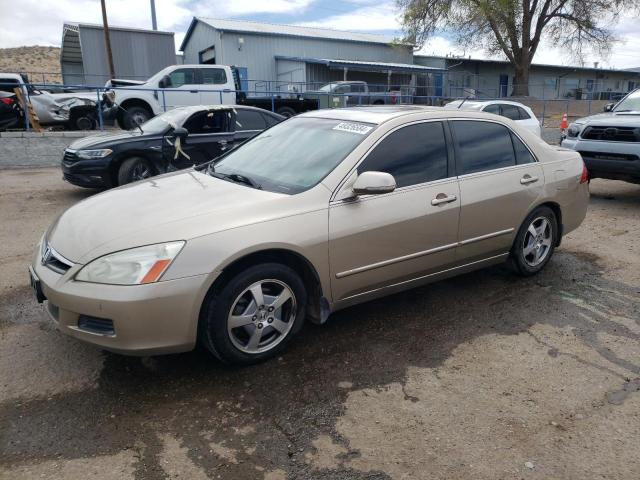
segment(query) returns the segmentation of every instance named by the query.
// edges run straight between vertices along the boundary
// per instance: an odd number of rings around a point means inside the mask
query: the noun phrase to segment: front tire
[[[301,328],[304,322],[307,298],[305,287],[299,275],[290,267],[275,263],[264,263],[249,268],[237,274],[220,289],[211,289],[204,302],[199,324],[199,337],[205,347],[219,359],[227,364],[246,365],[262,362],[276,355],[286,348],[291,339]]]
[[[553,255],[558,238],[558,227],[556,215],[550,208],[542,206],[535,209],[525,220],[519,230],[513,245],[510,259],[515,272],[523,276],[530,276],[536,274],[543,269]]]
[[[148,160],[140,157],[133,157],[124,161],[120,166],[118,172],[118,185],[122,185],[149,178],[155,175],[156,171]]]

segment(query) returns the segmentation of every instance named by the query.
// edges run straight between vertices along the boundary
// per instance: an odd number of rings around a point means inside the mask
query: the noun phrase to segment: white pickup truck
[[[143,82],[127,80],[111,80],[106,84],[112,87],[114,92],[114,100],[119,106],[116,116],[119,126],[125,129],[130,129],[165,111],[182,106],[226,104],[231,105],[236,104],[236,98],[233,72],[231,67],[222,65],[173,65],[165,68]]]

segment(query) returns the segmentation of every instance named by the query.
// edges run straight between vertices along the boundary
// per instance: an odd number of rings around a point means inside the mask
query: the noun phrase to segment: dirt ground
[[[92,193],[62,183],[58,169],[0,170],[0,479],[267,479],[639,479],[640,468],[640,186],[611,181],[593,180],[589,214],[582,228],[570,234],[542,274],[523,280],[502,267],[487,269],[342,311],[323,326],[308,325],[282,357],[261,365],[243,369],[224,367],[200,350],[186,354],[139,359],[105,353],[59,334],[33,299],[27,284],[27,267],[34,244],[48,224],[65,208]]]

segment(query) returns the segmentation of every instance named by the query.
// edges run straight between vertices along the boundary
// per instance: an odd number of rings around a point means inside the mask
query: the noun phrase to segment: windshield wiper
[[[230,180],[236,183],[239,183],[247,185],[253,188],[261,190],[262,186],[250,178],[244,175],[237,173],[226,173],[216,172],[213,164],[210,164],[208,173],[213,176],[217,178],[226,179]]]

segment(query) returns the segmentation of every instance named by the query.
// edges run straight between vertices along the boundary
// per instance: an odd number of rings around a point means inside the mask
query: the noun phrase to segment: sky
[[[175,32],[176,44],[178,48],[193,16],[202,16],[331,28],[340,30],[369,32],[387,35],[391,39],[401,37],[402,33],[394,0],[155,0],[159,29]],[[60,45],[62,26],[65,21],[90,23],[102,23],[100,0],[20,0],[20,8],[12,9],[11,15],[0,15],[0,48],[28,45]],[[608,58],[584,57],[585,66],[599,60],[601,67],[620,68],[640,67],[640,31],[637,27],[638,18],[625,18],[613,28],[623,42],[616,45]],[[112,25],[151,29],[150,0],[106,0],[109,21]],[[481,50],[464,51],[457,46],[448,35],[443,33],[430,39],[421,49],[420,53],[444,56],[448,54],[471,56],[475,58],[490,58]],[[542,45],[533,62],[563,65],[575,64],[574,60],[560,50],[550,45]],[[7,2],[11,0],[0,0],[0,5]]]

